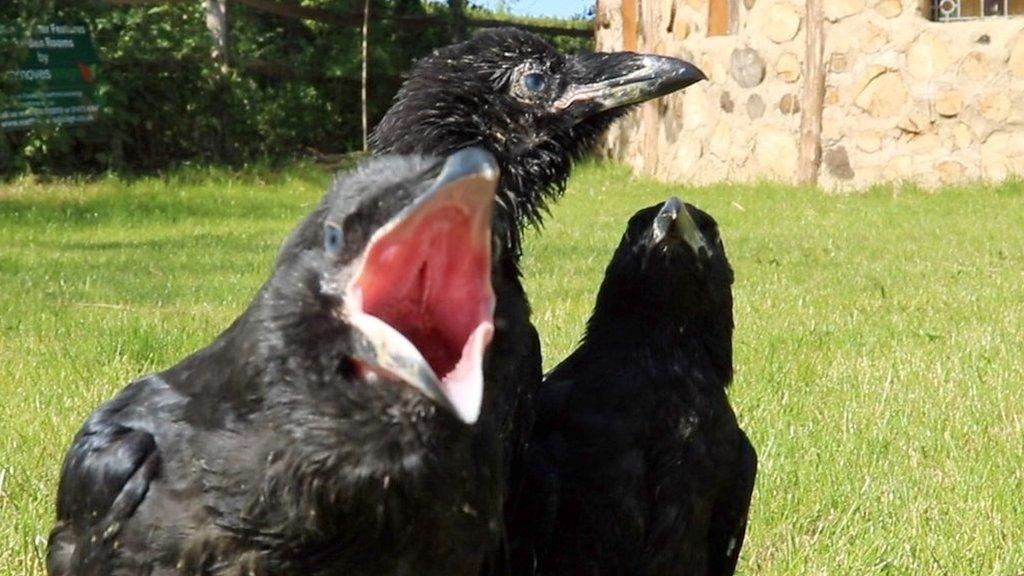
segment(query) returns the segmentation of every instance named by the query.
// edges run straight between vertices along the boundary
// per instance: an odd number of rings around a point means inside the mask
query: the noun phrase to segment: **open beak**
[[[675,92],[707,78],[705,74],[693,64],[679,59],[659,55],[619,52],[580,54],[570,58],[571,75],[573,79],[553,105],[553,112],[570,111],[577,122],[600,112],[639,103]]]
[[[667,242],[686,243],[695,254],[699,255],[702,248],[709,254],[710,250],[704,238],[697,225],[681,200],[675,197],[670,197],[664,204],[655,218],[652,228],[652,246]]]
[[[359,268],[346,290],[344,312],[353,329],[354,357],[362,369],[408,384],[467,424],[475,423],[480,413],[483,395],[483,359],[494,332],[493,319],[495,300],[491,279],[491,218],[499,172],[495,158],[480,148],[468,148],[450,155],[428,191],[374,234],[368,243]]]

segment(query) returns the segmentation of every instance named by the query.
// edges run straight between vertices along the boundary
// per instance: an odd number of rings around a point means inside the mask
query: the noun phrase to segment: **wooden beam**
[[[294,78],[299,76],[296,66],[292,63],[281,61],[274,61],[254,58],[243,60],[237,64],[244,71],[269,78],[280,79],[285,79]]]
[[[652,99],[642,104],[641,117],[641,129],[643,140],[642,146],[643,154],[643,170],[648,175],[655,175],[660,159],[658,144],[662,119],[659,111],[662,105],[659,99]],[[637,1],[639,12],[639,48],[644,52],[655,52],[661,31],[657,25],[658,18],[661,5],[653,2],[645,3]]]
[[[295,19],[310,20],[345,27],[353,27],[361,25],[363,18],[362,13],[345,13],[319,8],[290,4],[286,4],[272,0],[231,0],[252,9],[284,17]]]
[[[193,3],[195,0],[105,0],[107,5],[120,6],[142,6],[159,5],[180,4]]]
[[[804,64],[804,84],[802,92],[802,110],[800,126],[799,156],[797,180],[799,184],[816,185],[819,176],[822,153],[821,139],[825,86],[824,51],[824,21],[822,7],[822,0],[806,0],[806,40]]]
[[[466,0],[448,0],[450,37],[455,42],[460,42],[466,39],[467,35],[467,19],[465,14]]]
[[[621,8],[623,45],[621,50],[636,52],[638,44],[638,0],[622,0]]]
[[[471,27],[484,28],[507,27],[515,28],[539,34],[545,34],[567,36],[572,37],[591,38],[594,34],[594,27],[582,28],[550,26],[512,22],[505,20],[483,19],[468,19],[467,24]]]
[[[342,12],[320,8],[282,3],[274,0],[230,0],[254,10],[294,19],[314,21],[342,27],[362,27],[363,12]],[[582,28],[540,25],[493,19],[466,19],[465,24],[470,27],[479,28],[511,27],[535,33],[585,38],[592,37],[594,33],[593,27]],[[371,15],[371,22],[389,21],[404,29],[418,29],[449,24],[446,16],[434,14],[414,15],[383,16]],[[108,5],[129,7],[134,6],[163,5],[188,3],[196,0],[104,0]]]
[[[345,13],[318,8],[282,4],[273,0],[232,0],[253,9],[285,17],[307,20],[312,20],[333,25],[354,27],[362,25],[363,13]],[[482,28],[501,27],[512,27],[536,33],[580,37],[591,37],[594,29],[538,25],[491,19],[467,19],[464,23],[470,27]],[[375,22],[386,21],[393,22],[401,28],[423,28],[438,25],[445,25],[449,22],[444,15],[430,14],[414,15],[384,16],[371,15],[371,21]]]
[[[370,18],[371,0],[364,0],[364,16],[362,30],[362,45],[361,94],[361,121],[363,153],[368,152],[368,71],[369,67],[368,58],[369,52],[368,47]]]
[[[718,36],[730,34],[730,0],[710,0],[708,4],[708,25],[707,36]]]

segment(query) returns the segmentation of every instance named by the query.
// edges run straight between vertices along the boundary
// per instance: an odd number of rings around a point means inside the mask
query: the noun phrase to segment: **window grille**
[[[1004,17],[1024,15],[1024,0],[932,0],[932,19],[943,22],[993,17]]]

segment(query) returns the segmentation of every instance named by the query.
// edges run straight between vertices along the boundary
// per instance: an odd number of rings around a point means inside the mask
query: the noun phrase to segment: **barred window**
[[[990,17],[1002,17],[1024,15],[1024,0],[932,0],[932,19],[938,21],[952,21]]]

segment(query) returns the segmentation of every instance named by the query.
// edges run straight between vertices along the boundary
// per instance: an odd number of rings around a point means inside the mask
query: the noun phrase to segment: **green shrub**
[[[188,162],[240,164],[257,160],[285,161],[311,152],[335,154],[361,149],[361,29],[286,19],[229,3],[232,68],[224,75],[211,57],[212,41],[206,28],[202,2],[140,7],[112,7],[98,0],[91,3],[69,0],[38,4],[23,0],[0,9],[0,17],[16,23],[17,35],[7,38],[0,69],[10,69],[24,56],[14,47],[36,21],[83,21],[89,25],[101,63],[97,84],[106,106],[95,124],[76,127],[44,127],[0,135],[0,175],[22,172],[52,173],[161,170]],[[371,127],[389,106],[402,78],[415,59],[452,40],[447,26],[405,30],[388,21],[371,23],[370,44],[369,114]],[[445,14],[445,6],[414,0],[372,0],[374,15]],[[360,0],[306,0],[303,4],[343,13],[362,11]],[[560,49],[589,48],[589,39],[558,38]],[[495,18],[494,14],[471,7],[469,17]],[[531,18],[534,24],[557,25],[563,21]],[[14,86],[5,86],[3,91],[10,94]]]

